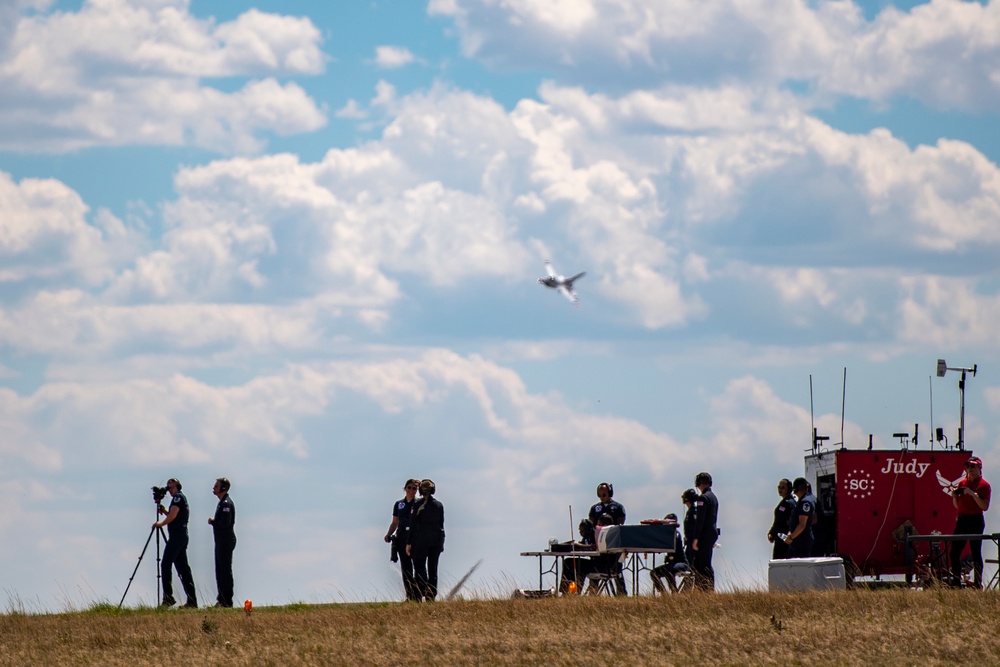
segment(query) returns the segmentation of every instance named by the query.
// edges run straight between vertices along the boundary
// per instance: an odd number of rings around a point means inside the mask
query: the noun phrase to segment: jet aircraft
[[[585,271],[568,278],[556,273],[547,259],[544,264],[548,274],[549,275],[539,278],[537,282],[546,286],[546,287],[555,289],[561,293],[576,306],[579,306],[579,299],[573,287],[573,283],[578,279],[586,275]]]

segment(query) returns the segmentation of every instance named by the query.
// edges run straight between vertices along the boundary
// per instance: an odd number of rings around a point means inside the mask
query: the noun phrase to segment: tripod
[[[156,586],[157,594],[157,607],[161,601],[160,597],[161,589],[160,585],[161,573],[160,563],[161,559],[161,553],[160,540],[162,535],[164,543],[166,542],[166,536],[162,527],[153,526],[151,529],[133,572],[129,579],[129,581],[118,607],[120,609],[122,605],[133,580],[142,561],[144,555],[155,532],[156,535],[156,574],[157,582]],[[157,504],[157,519],[159,516],[159,504]]]

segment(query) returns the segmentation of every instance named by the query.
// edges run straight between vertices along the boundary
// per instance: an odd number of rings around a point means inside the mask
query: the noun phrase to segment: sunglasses
[[[416,486],[407,486],[406,485],[405,490],[414,490],[414,491],[418,490],[418,487]]]
[[[966,464],[965,467],[967,469],[979,468],[982,466],[975,464]]]

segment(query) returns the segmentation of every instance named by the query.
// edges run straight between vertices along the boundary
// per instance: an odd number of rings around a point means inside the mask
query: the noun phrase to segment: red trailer
[[[964,464],[973,453],[968,450],[917,451],[903,448],[898,450],[837,450],[812,454],[805,457],[805,478],[812,484],[817,500],[819,522],[814,528],[816,538],[815,555],[846,555],[854,562],[861,576],[913,575],[916,553],[907,554],[905,534],[928,535],[935,531],[950,535],[955,527],[956,515],[951,492],[964,475]]]

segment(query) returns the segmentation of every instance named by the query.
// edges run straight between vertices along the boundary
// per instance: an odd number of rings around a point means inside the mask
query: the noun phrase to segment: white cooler
[[[800,558],[769,561],[768,582],[770,591],[794,591],[828,589],[846,590],[845,571],[842,558],[836,557],[816,557],[814,558]]]

